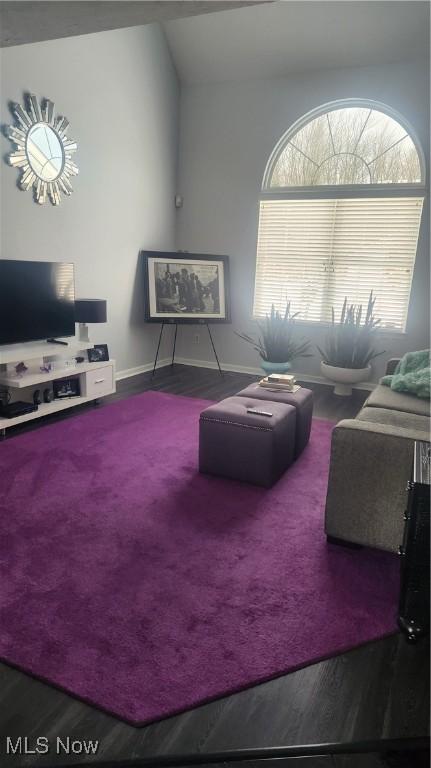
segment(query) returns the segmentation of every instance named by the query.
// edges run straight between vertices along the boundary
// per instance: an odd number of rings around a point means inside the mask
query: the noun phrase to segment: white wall
[[[1,123],[12,123],[7,101],[21,102],[24,90],[53,100],[60,114],[64,113],[70,122],[70,135],[79,143],[75,158],[81,174],[73,180],[74,194],[55,209],[50,203],[40,206],[33,202],[32,193],[19,191],[16,186],[17,172],[1,162],[1,258],[71,261],[76,264],[76,293],[78,297],[100,297],[108,300],[108,325],[91,326],[90,333],[95,342],[107,342],[120,371],[151,362],[154,356],[158,328],[143,323],[141,275],[137,274],[138,253],[141,248],[170,249],[175,248],[175,206],[179,92],[176,73],[161,29],[158,24],[3,49],[1,53]],[[2,156],[13,148],[4,136],[1,143]]]
[[[258,367],[258,356],[234,335],[234,330],[253,330],[252,314],[259,194],[264,170],[271,151],[282,134],[300,117],[315,107],[337,99],[355,97],[375,99],[399,111],[414,127],[426,153],[429,145],[429,62],[420,61],[377,67],[321,71],[316,73],[280,79],[187,86],[182,89],[181,112],[179,181],[178,189],[184,197],[184,206],[178,216],[177,248],[201,252],[230,254],[231,260],[232,326],[215,326],[214,335],[223,362],[235,366]],[[421,233],[406,336],[382,334],[380,345],[388,353],[375,364],[374,379],[381,375],[385,358],[428,346],[429,280],[429,229],[423,224]],[[178,354],[186,358],[213,360],[204,332],[198,346],[192,341],[197,329],[185,328],[179,337]],[[320,375],[318,353],[315,357],[297,361],[295,367],[297,371]],[[300,330],[314,343],[321,343],[325,334],[324,328],[304,324]],[[424,222],[428,221],[428,211],[424,210]]]

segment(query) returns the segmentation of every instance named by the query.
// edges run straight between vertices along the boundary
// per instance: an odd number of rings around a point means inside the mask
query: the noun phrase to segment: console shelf
[[[37,410],[10,418],[0,417],[0,435],[4,438],[6,429],[54,413],[99,399],[115,392],[116,387],[115,376],[115,360],[90,363],[79,363],[74,367],[61,367],[61,360],[57,360],[57,369],[48,372],[30,371],[19,377],[7,370],[0,371],[0,385],[7,388],[11,396],[12,401],[22,400],[26,402],[33,402],[33,395],[36,388],[52,389],[52,383],[57,380],[70,377],[79,377],[81,396],[54,399],[50,402],[44,402],[39,405]],[[38,354],[29,357],[27,353],[21,359],[29,360],[43,357]],[[82,350],[82,341],[77,349]],[[17,362],[16,357],[8,362]],[[70,345],[66,352],[71,353]],[[89,343],[86,348],[93,347]]]
[[[56,400],[50,403],[43,403],[38,406],[38,410],[9,419],[0,417],[0,437],[4,435],[4,431],[9,428],[25,422],[30,421],[70,408],[93,401],[96,399],[94,395],[90,397],[75,397],[62,400]]]
[[[77,363],[75,367],[70,366],[63,368],[55,368],[48,372],[29,371],[21,376],[17,376],[15,372],[11,373],[0,371],[0,385],[15,389],[21,389],[38,385],[58,379],[85,373],[91,370],[112,366],[113,360],[96,363]]]
[[[79,352],[93,347],[93,343],[89,342],[83,342],[76,338],[59,339],[66,342],[68,346],[44,342],[30,342],[23,344],[5,345],[0,347],[0,365],[11,363],[17,363],[21,361],[29,361],[33,359],[61,356],[73,356]]]

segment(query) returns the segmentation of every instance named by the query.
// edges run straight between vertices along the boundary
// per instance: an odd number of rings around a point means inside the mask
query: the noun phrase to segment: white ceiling
[[[412,0],[371,0],[367,1],[353,0],[303,0],[299,2],[284,0],[278,2],[208,15],[165,22],[164,27],[181,82],[189,84],[286,76],[288,74],[329,68],[361,66],[429,56],[429,3]]]

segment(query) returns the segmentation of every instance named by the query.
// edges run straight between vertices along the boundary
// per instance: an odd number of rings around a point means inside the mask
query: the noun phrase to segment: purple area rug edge
[[[207,401],[149,392],[16,437],[0,445],[1,486],[0,603],[0,656],[8,663],[134,725],[152,722],[274,678],[395,632],[399,566],[396,556],[370,550],[353,551],[327,545],[322,528],[332,423],[315,419],[310,444],[298,461],[270,491],[197,473],[198,417]]]

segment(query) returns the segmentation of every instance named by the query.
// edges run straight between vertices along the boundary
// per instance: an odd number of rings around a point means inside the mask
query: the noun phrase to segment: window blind
[[[262,317],[270,311],[272,303],[283,312],[287,301],[291,301],[291,311],[300,313],[299,320],[330,322],[332,305],[338,315],[346,295],[349,303],[366,305],[371,289],[376,295],[375,315],[381,318],[381,327],[405,330],[423,201],[420,197],[392,198],[290,199],[269,199],[261,201],[259,224],[253,316]]]

